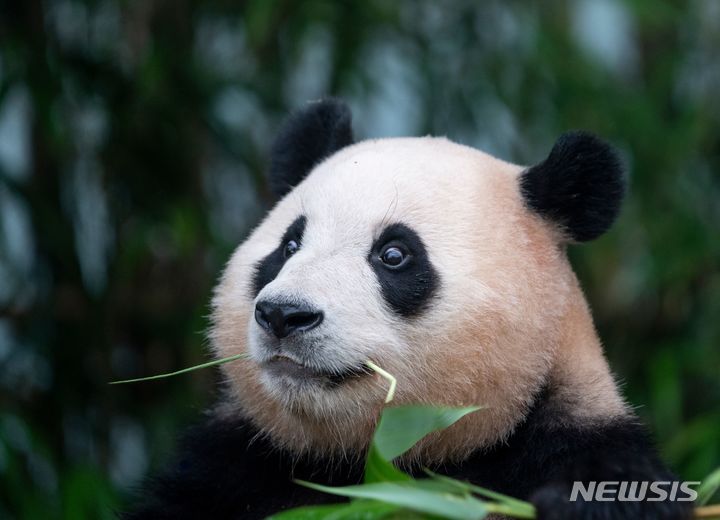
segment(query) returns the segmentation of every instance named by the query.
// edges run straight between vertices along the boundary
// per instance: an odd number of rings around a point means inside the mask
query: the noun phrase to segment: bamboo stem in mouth
[[[370,368],[389,381],[389,387],[385,401],[386,404],[392,401],[394,397],[395,392],[397,383],[397,379],[392,375],[374,363],[370,361],[366,361],[366,365]]]

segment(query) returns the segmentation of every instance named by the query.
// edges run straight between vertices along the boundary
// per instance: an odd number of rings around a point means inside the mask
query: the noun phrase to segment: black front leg
[[[584,427],[549,428],[542,432],[534,432],[547,448],[540,448],[540,456],[535,459],[537,470],[545,472],[546,481],[530,494],[529,500],[537,507],[538,520],[595,519],[632,520],[679,520],[691,518],[692,502],[687,501],[690,497],[675,483],[676,490],[672,498],[672,484],[679,480],[661,462],[645,429],[631,419],[622,419],[606,424],[588,425]],[[634,501],[618,500],[621,495],[628,499],[628,495],[643,499]],[[663,482],[655,485],[662,491],[658,494],[651,487],[652,482]],[[609,500],[599,502],[598,498]]]
[[[462,463],[436,468],[440,472],[532,502],[536,507],[539,520],[683,520],[691,517],[692,502],[676,500],[689,496],[678,488],[675,500],[647,500],[658,497],[649,489],[652,482],[664,482],[662,490],[672,491],[672,483],[678,480],[660,460],[645,427],[634,417],[579,419],[569,412],[567,404],[557,398],[549,388],[539,394],[531,411],[508,439],[487,450],[483,450]],[[637,501],[618,501],[620,482],[638,483],[632,494],[637,495],[642,482],[647,482],[644,499]],[[616,498],[611,501],[590,500],[591,483],[594,499],[601,482],[618,484],[606,484],[602,498]],[[583,493],[572,493],[575,482],[581,483]]]
[[[332,485],[346,485],[360,483],[362,466],[313,459],[309,457],[296,457],[275,447],[247,422],[210,419],[205,423],[190,430],[181,443],[177,459],[160,475],[148,481],[137,504],[127,513],[119,515],[125,520],[178,520],[203,518],[226,519],[260,519],[282,510],[297,506],[342,501],[341,498],[307,489],[292,482],[296,478]]]

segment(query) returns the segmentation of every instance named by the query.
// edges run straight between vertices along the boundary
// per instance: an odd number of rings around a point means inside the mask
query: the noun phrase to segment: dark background
[[[559,133],[572,127],[592,130],[618,145],[631,169],[631,190],[622,216],[613,231],[595,243],[571,248],[571,256],[594,310],[600,332],[626,395],[655,431],[665,457],[685,479],[701,480],[720,460],[720,1],[589,0],[534,3],[515,1],[392,2],[147,0],[143,1],[15,0],[0,5],[0,518],[110,517],[140,478],[168,455],[175,433],[211,401],[214,373],[206,371],[158,382],[111,388],[109,380],[165,372],[207,360],[205,335],[210,291],[232,249],[243,240],[269,203],[264,180],[269,142],[287,110],[325,94],[342,95],[352,104],[359,137],[441,134],[516,162],[531,163],[542,159]]]

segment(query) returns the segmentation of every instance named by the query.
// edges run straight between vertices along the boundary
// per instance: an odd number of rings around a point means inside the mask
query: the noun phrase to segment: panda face
[[[249,350],[261,368],[264,387],[287,404],[314,404],[318,392],[336,395],[339,387],[369,384],[363,380],[369,373],[365,362],[387,356],[399,358],[408,354],[405,330],[420,327],[440,296],[442,281],[422,235],[437,233],[429,221],[417,217],[429,213],[431,186],[427,185],[425,195],[421,190],[422,179],[430,183],[435,172],[416,163],[402,166],[401,161],[388,161],[386,144],[376,142],[358,146],[343,152],[334,160],[321,167],[281,203],[278,213],[288,206],[289,219],[282,217],[274,249],[257,261],[252,282],[252,294],[255,310],[249,320]],[[414,168],[421,168],[417,176],[409,171]]]
[[[231,355],[246,348],[251,360],[226,367],[226,373],[243,409],[272,431],[280,417],[335,422],[344,417],[370,421],[383,402],[387,383],[366,368],[369,359],[399,378],[397,401],[469,404],[507,401],[502,406],[523,406],[525,394],[547,370],[547,350],[543,332],[553,326],[553,302],[565,298],[567,276],[552,277],[563,264],[547,229],[529,216],[522,203],[517,186],[519,168],[444,139],[422,138],[367,141],[342,150],[320,165],[273,209],[267,218],[235,253],[217,292],[215,342],[219,356]],[[538,262],[550,263],[553,267],[540,269]],[[522,359],[522,367],[510,367],[518,359]]]
[[[563,341],[569,309],[586,307],[561,245],[566,230],[550,223],[529,205],[524,183],[528,170],[442,138],[375,139],[344,147],[316,166],[286,194],[231,258],[214,297],[213,349],[220,358],[247,351],[249,360],[222,366],[227,382],[226,412],[248,416],[280,445],[296,451],[356,453],[367,445],[386,393],[386,382],[366,366],[371,361],[398,377],[395,402],[485,406],[484,413],[471,415],[433,441],[433,458],[455,457],[505,437],[520,420],[552,370],[556,350]]]
[[[363,332],[368,327],[358,327],[357,316],[367,316],[387,326],[385,337],[393,338],[394,320],[416,316],[428,307],[438,285],[438,275],[418,234],[406,224],[382,222],[376,213],[365,224],[365,232],[359,227],[351,234],[335,228],[336,236],[324,237],[324,230],[333,222],[316,214],[317,223],[306,233],[308,218],[304,215],[297,217],[285,232],[276,249],[259,262],[253,282],[256,303],[250,345],[267,374],[266,385],[273,390],[279,384],[282,394],[291,400],[308,387],[332,388],[369,373],[365,361],[373,355],[373,347],[383,339]],[[339,208],[329,208],[326,218],[338,213]],[[384,300],[380,305],[376,303],[380,297]],[[323,240],[313,240],[318,234]]]

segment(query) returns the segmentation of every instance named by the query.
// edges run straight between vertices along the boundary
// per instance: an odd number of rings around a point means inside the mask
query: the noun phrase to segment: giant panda
[[[617,217],[624,191],[624,177],[618,156],[606,143],[585,132],[561,134],[546,159],[531,167],[518,166],[440,137],[374,139],[354,143],[349,107],[335,98],[313,102],[289,117],[272,146],[268,183],[280,200],[230,259],[213,296],[212,350],[218,358],[246,352],[250,359],[223,365],[223,384],[218,402],[180,444],[178,460],[148,484],[129,519],[262,518],[287,508],[342,500],[294,484],[296,478],[337,486],[361,482],[363,460],[386,394],[386,382],[364,364],[370,359],[399,380],[394,404],[483,405],[482,409],[443,431],[429,435],[397,463],[420,475],[425,467],[533,502],[541,519],[672,519],[689,517],[687,501],[598,502],[568,501],[573,481],[677,481],[659,459],[646,431],[621,395],[606,360],[585,298],[566,255],[566,245],[591,240],[605,232]]]

